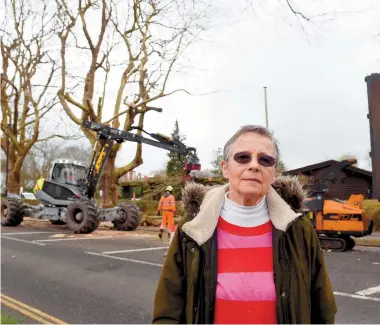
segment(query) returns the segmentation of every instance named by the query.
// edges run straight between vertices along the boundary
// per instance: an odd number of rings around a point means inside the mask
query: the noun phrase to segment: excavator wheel
[[[1,222],[2,226],[15,227],[19,225],[23,220],[23,218],[25,214],[25,209],[22,201],[18,199],[12,198],[1,199]]]
[[[66,221],[68,228],[72,230],[77,234],[81,233],[83,234],[90,233],[97,229],[100,222],[98,215],[98,209],[94,202],[87,199],[81,199],[70,204],[67,209],[66,214]]]
[[[322,249],[326,250],[330,250],[336,252],[342,252],[346,250],[347,248],[347,241],[343,238],[335,237],[319,236],[320,244]]]
[[[140,221],[140,212],[137,206],[133,204],[129,203],[121,203],[117,206],[121,208],[120,213],[119,219],[113,221],[114,226],[119,230],[127,231],[131,231],[136,229],[139,225]]]

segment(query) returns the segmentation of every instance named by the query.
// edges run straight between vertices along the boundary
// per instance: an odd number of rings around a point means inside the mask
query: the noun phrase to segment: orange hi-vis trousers
[[[163,195],[160,199],[158,207],[158,211],[162,213],[162,220],[161,224],[160,229],[165,229],[163,228],[167,225],[168,227],[168,231],[171,232],[175,232],[174,217],[174,213],[176,210],[175,204],[175,200],[173,196],[171,195],[170,195],[166,197],[164,196]]]

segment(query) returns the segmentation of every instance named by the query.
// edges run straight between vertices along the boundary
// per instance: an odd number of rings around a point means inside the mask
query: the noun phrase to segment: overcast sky
[[[186,144],[197,148],[203,169],[210,168],[213,151],[224,144],[240,126],[247,124],[265,124],[263,85],[268,87],[269,128],[273,131],[279,142],[283,160],[289,170],[328,159],[336,159],[347,152],[355,155],[360,161],[359,167],[368,168],[367,156],[370,150],[368,110],[365,76],[380,71],[380,0],[339,0],[323,1],[302,0],[301,10],[309,15],[340,10],[347,13],[323,16],[322,23],[300,22],[285,6],[277,7],[282,1],[250,1],[255,4],[253,8],[247,6],[248,0],[235,0],[233,8],[229,0],[213,0],[219,3],[218,10],[214,11],[213,29],[202,35],[202,40],[192,46],[183,58],[191,62],[191,67],[171,77],[168,90],[184,88],[197,95],[191,96],[180,92],[154,103],[164,109],[162,113],[150,112],[146,114],[144,127],[148,132],[171,133],[177,118],[181,132],[187,137]],[[144,174],[164,168],[167,158],[165,150],[143,145],[143,165],[135,170]],[[118,166],[128,163],[134,155],[136,144],[125,143],[117,159]],[[113,104],[120,80],[120,73],[110,80],[108,86],[108,102]],[[71,55],[72,61],[85,68],[89,61],[81,63],[75,55]],[[93,21],[92,31],[96,34],[97,21]],[[199,95],[212,92],[208,95]]]
[[[145,128],[151,132],[170,133],[177,118],[181,130],[186,136],[188,145],[197,147],[203,168],[208,168],[212,159],[212,151],[223,146],[228,139],[242,124],[265,124],[263,86],[268,86],[269,128],[274,131],[279,141],[283,159],[287,167],[291,169],[329,159],[339,158],[342,154],[351,153],[360,159],[359,167],[368,168],[367,158],[370,146],[367,98],[365,76],[380,71],[380,37],[375,37],[380,31],[380,10],[379,1],[362,0],[359,7],[350,6],[356,1],[345,1],[345,10],[371,8],[355,14],[342,14],[334,21],[321,24],[304,23],[304,31],[290,14],[281,19],[275,8],[266,7],[263,11],[256,7],[254,13],[249,10],[242,15],[240,21],[224,27],[220,26],[207,35],[207,42],[197,44],[190,53],[197,71],[189,71],[189,76],[176,78],[172,83],[183,85],[197,94],[215,90],[219,91],[211,95],[190,97],[184,94],[178,94],[159,102],[164,109],[163,113],[150,112],[146,117]],[[143,150],[144,165],[136,169],[144,174],[164,167],[167,158],[163,150],[145,146]],[[119,156],[118,165],[132,157],[134,145],[125,144]],[[238,17],[241,12],[237,8],[229,17]],[[336,8],[344,1],[335,1]]]

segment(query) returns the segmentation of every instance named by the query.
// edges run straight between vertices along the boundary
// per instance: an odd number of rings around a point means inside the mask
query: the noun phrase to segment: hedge
[[[380,202],[377,200],[365,200],[363,205],[363,209],[364,209],[368,217],[368,218],[372,220],[374,224],[374,231],[380,231]]]

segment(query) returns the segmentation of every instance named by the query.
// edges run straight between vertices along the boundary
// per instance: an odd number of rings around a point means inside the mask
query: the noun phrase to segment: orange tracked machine
[[[355,240],[351,237],[362,237],[372,234],[373,225],[372,220],[368,219],[363,208],[364,195],[359,194],[350,196],[349,200],[346,202],[336,199],[325,199],[325,194],[328,190],[328,183],[341,181],[340,177],[342,174],[338,172],[349,165],[355,164],[357,161],[354,159],[350,160],[345,160],[332,165],[325,170],[311,197],[306,200],[303,212],[308,215],[319,237],[322,248],[337,251],[343,251],[351,249],[355,246]]]

